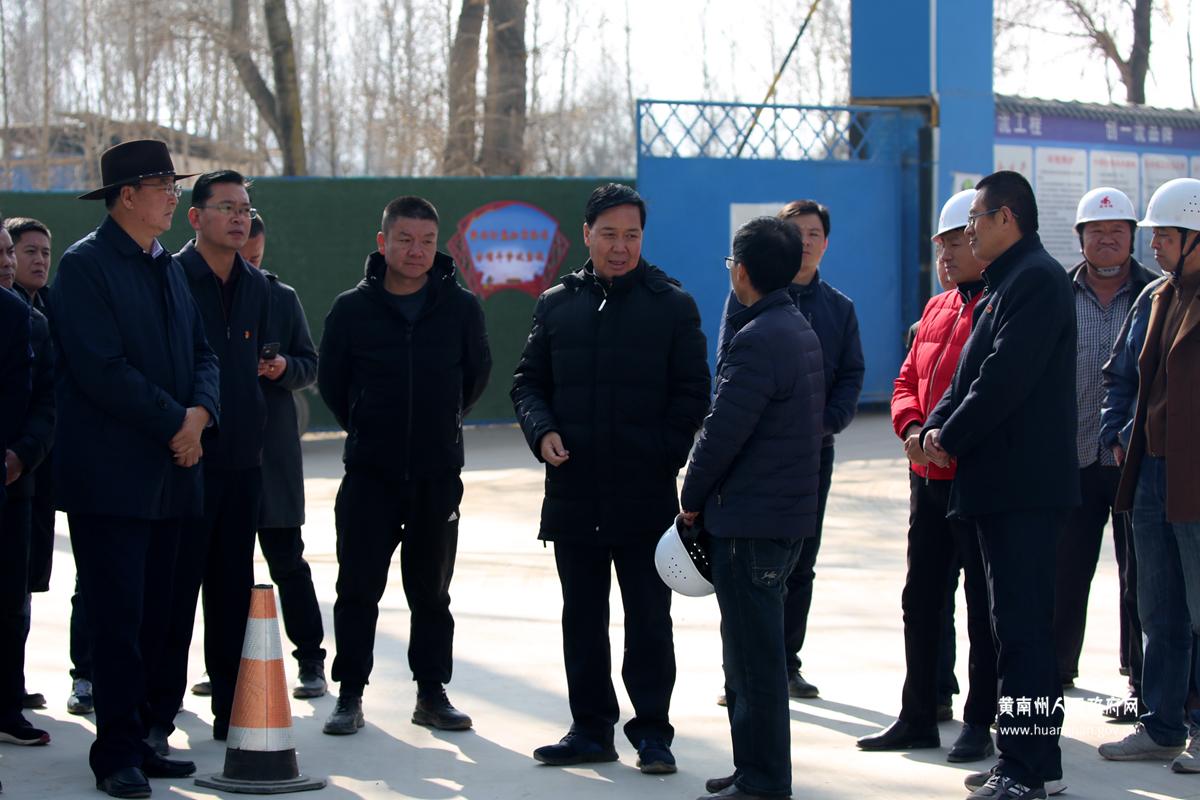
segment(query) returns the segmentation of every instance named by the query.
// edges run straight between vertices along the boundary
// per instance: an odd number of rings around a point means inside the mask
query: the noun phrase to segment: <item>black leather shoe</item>
[[[736,771],[734,774],[724,777],[708,779],[705,784],[705,790],[710,793],[718,793],[734,785],[737,776]]]
[[[97,779],[97,789],[105,792],[112,797],[123,798],[145,798],[151,796],[151,788],[142,770],[135,767],[124,767],[101,779]]]
[[[882,751],[939,748],[940,744],[939,732],[935,725],[917,728],[902,720],[898,720],[881,732],[857,739],[857,745],[860,749],[868,751]]]
[[[151,754],[144,759],[141,769],[146,778],[179,778],[191,776],[195,773],[196,769],[194,762],[188,761],[167,759],[155,754]]]
[[[571,731],[556,744],[539,747],[533,753],[533,759],[549,766],[567,766],[582,763],[604,763],[618,760],[618,754],[610,742],[598,742]]]
[[[435,728],[439,730],[455,731],[471,729],[472,721],[469,715],[456,709],[449,701],[444,690],[439,689],[437,693],[419,694],[412,717],[412,723]]]
[[[720,791],[701,796],[698,800],[749,800],[752,798],[762,798],[762,795],[752,794],[740,789],[735,785],[732,785]],[[785,796],[790,800],[791,795]]]
[[[789,673],[788,678],[788,686],[789,698],[808,699],[817,698],[819,695],[818,687],[808,682],[799,671]]]
[[[990,731],[990,726],[964,723],[960,733],[947,755],[947,762],[962,763],[982,760],[993,755],[995,751],[994,743]]]

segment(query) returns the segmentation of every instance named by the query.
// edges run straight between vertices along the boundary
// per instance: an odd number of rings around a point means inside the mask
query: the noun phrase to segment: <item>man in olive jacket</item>
[[[591,260],[539,298],[528,340],[515,374],[511,394],[518,419],[533,454],[546,464],[546,492],[541,514],[540,539],[553,542],[564,602],[562,617],[564,653],[573,725],[560,743],[536,749],[534,758],[550,765],[616,760],[612,732],[620,713],[610,675],[608,616],[611,570],[615,564],[625,610],[626,644],[622,674],[636,713],[624,731],[638,751],[642,772],[673,772],[676,768],[669,748],[674,732],[667,718],[675,676],[669,590],[656,575],[653,556],[657,540],[678,512],[676,480],[708,407],[710,379],[697,305],[676,281],[640,257],[646,207],[638,194],[627,186],[608,184],[595,190],[587,203],[583,233]]]

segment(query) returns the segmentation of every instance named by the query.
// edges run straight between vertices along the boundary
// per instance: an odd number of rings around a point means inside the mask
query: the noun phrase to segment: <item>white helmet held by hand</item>
[[[1121,190],[1111,187],[1099,187],[1084,194],[1078,205],[1075,226],[1077,232],[1084,223],[1098,221],[1119,220],[1137,223],[1138,218],[1130,198]]]
[[[678,516],[660,539],[655,552],[655,565],[660,577],[669,588],[685,596],[698,597],[714,593],[715,589],[711,581],[711,568],[707,548],[709,533],[697,525],[692,528],[683,528],[681,520]]]

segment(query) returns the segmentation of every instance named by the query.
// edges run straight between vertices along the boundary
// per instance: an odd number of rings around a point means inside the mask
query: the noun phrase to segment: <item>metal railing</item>
[[[891,152],[890,136],[884,135],[873,122],[893,118],[895,109],[860,106],[811,106],[671,101],[646,99],[638,101],[638,158],[692,158],[782,160],[871,160]]]

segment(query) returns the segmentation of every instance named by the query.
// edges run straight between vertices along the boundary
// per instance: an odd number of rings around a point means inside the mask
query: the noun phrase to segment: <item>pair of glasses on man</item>
[[[258,216],[258,209],[247,206],[238,206],[232,203],[226,202],[202,206],[197,206],[197,208],[212,210],[225,216],[245,216],[250,219],[256,219]]]

